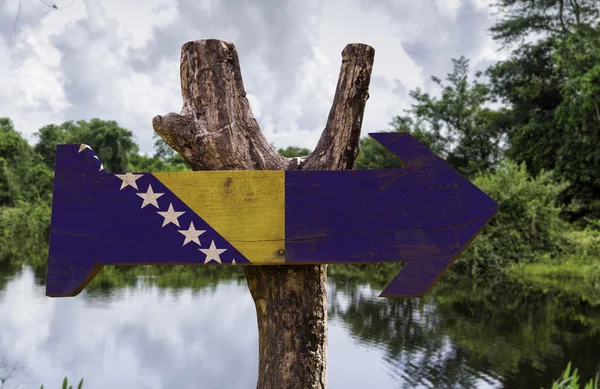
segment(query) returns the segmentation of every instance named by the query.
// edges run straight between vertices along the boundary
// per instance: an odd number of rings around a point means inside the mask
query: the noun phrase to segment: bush
[[[488,171],[475,177],[472,182],[499,204],[499,212],[465,251],[457,263],[457,267],[475,274],[495,268],[500,269],[507,269],[511,263],[535,262],[545,258],[557,258],[563,253],[572,249],[572,244],[564,235],[569,225],[559,217],[561,209],[556,200],[561,191],[567,186],[563,183],[556,183],[551,172],[543,172],[536,178],[531,178],[527,172],[525,164],[517,165],[509,160],[504,160],[494,174]]]
[[[20,201],[16,207],[0,207],[0,248],[0,262],[9,262],[12,264],[28,264],[35,268],[39,269],[45,266],[48,254],[48,250],[50,227],[51,206],[49,202],[40,201],[33,203],[28,203]]]
[[[576,248],[574,255],[587,259],[596,259],[600,258],[600,220],[585,218],[587,224],[583,230],[576,230],[568,231],[565,236]]]

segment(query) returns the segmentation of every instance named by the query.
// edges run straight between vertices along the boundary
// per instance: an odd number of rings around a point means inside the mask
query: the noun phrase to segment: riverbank
[[[570,295],[579,297],[592,306],[600,306],[600,265],[597,263],[593,264],[585,263],[575,260],[570,260],[563,263],[553,264],[540,263],[522,264],[516,264],[510,267],[507,272],[508,277],[512,279],[528,283],[545,291],[554,290]]]
[[[600,230],[598,226],[598,221],[593,221],[586,229],[570,231],[564,235],[574,250],[570,253],[566,253],[557,259],[546,258],[542,256],[541,260],[529,263],[525,262],[513,263],[505,272],[511,278],[525,281],[544,288],[553,288],[572,295],[576,294],[592,305],[600,305]]]

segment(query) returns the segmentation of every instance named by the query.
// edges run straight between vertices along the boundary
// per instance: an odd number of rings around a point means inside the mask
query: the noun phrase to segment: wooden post
[[[153,118],[153,128],[174,150],[181,154],[194,170],[334,170],[351,169],[358,153],[359,139],[374,57],[374,48],[363,44],[348,44],[342,52],[342,64],[334,99],[325,128],[313,152],[302,161],[297,158],[285,158],[276,153],[269,145],[252,113],[243,84],[238,56],[234,44],[214,39],[189,42],[183,45],[181,55],[181,83],[183,102],[181,114],[171,113]],[[327,340],[326,265],[286,265],[282,266],[244,266],[250,292],[256,305],[259,334],[259,369],[257,389],[326,389],[326,350]]]

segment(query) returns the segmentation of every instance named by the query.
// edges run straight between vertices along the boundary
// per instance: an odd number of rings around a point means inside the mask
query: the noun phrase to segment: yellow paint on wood
[[[249,260],[256,264],[283,264],[285,256],[278,253],[285,248],[285,196],[285,171],[232,171],[167,172],[151,173],[156,177]]]

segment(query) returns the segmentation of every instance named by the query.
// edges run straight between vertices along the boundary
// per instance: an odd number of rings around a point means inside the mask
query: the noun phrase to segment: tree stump
[[[153,118],[153,128],[166,142],[186,160],[193,170],[334,170],[351,169],[358,154],[359,139],[374,57],[374,48],[363,44],[348,44],[342,52],[342,64],[334,99],[325,128],[313,152],[304,159],[283,157],[270,147],[252,113],[243,84],[237,51],[232,43],[211,39],[188,42],[182,46],[180,67],[183,104],[181,114],[171,113]],[[326,265],[288,265],[254,266],[244,266],[249,289],[256,306],[259,334],[259,369],[257,389],[326,389],[326,350],[327,342]]]

